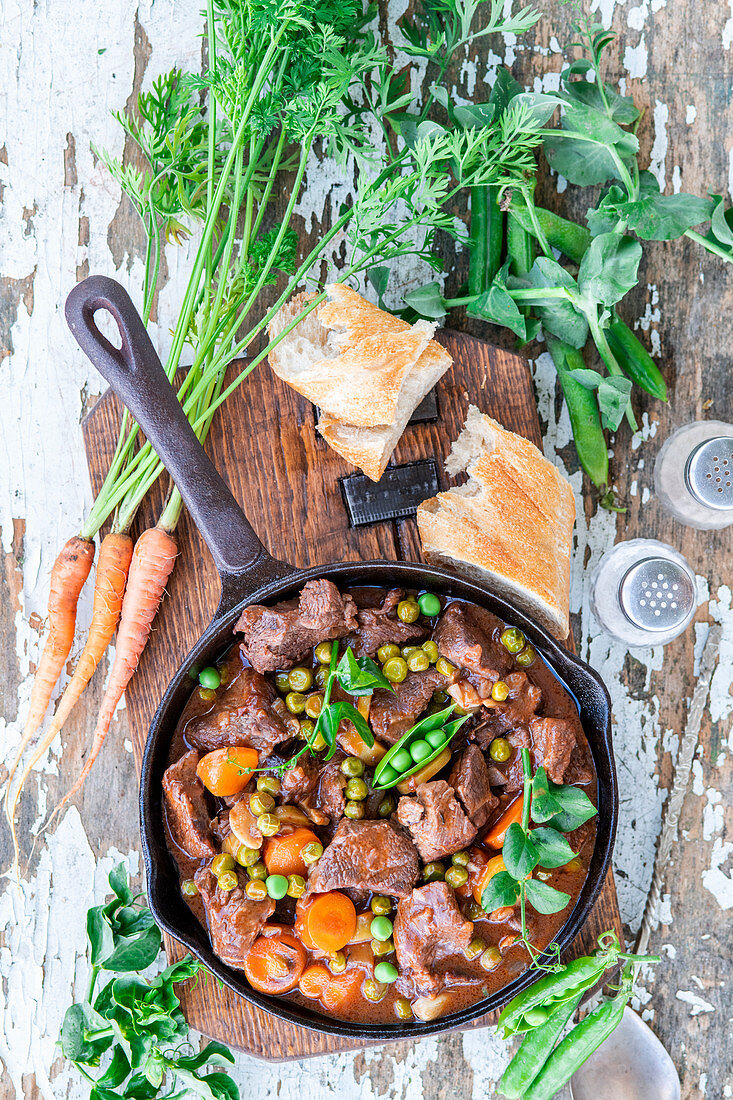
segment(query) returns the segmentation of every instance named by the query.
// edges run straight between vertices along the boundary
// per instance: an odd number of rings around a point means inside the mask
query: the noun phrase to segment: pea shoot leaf
[[[543,823],[548,821],[555,815],[562,811],[562,805],[550,790],[550,784],[544,766],[539,766],[536,771],[532,781],[531,819],[538,823]]]
[[[630,403],[630,398],[632,383],[630,379],[617,376],[604,376],[594,370],[586,368],[579,368],[570,372],[570,376],[586,388],[597,391],[599,409],[602,415],[603,426],[615,431],[618,427]]]
[[[533,777],[532,786],[531,819],[538,824],[547,824],[562,833],[571,832],[596,814],[597,810],[587,795],[581,788],[570,785],[560,785],[548,780],[544,767],[539,767]]]
[[[588,226],[593,236],[597,236],[605,233],[612,232],[619,222],[618,208],[626,201],[626,193],[616,184],[612,184],[605,192],[595,207],[588,210],[587,217]]]
[[[327,758],[333,755],[336,745],[336,736],[340,722],[346,720],[353,724],[362,740],[368,746],[373,745],[374,739],[370,727],[359,711],[351,704],[347,702],[338,702],[323,708],[318,718],[318,723],[324,717],[320,730],[332,751],[328,754]],[[317,722],[316,730],[320,729]]]
[[[532,310],[546,330],[576,348],[582,348],[585,344],[588,334],[588,322],[584,315],[576,310],[569,298],[547,298],[532,303]],[[517,287],[552,288],[565,287],[577,294],[577,285],[571,274],[555,261],[545,257],[538,257],[526,277],[519,279],[513,278],[508,281],[510,289]]]
[[[606,102],[604,102],[598,80],[590,81],[584,79],[578,80],[570,79],[575,75],[584,75],[593,69],[592,63],[586,59],[578,59],[560,73],[566,97],[573,102],[582,104],[607,113],[612,120],[621,125],[631,124],[639,117],[639,111],[634,105],[632,98],[621,94],[608,83],[603,84]]]
[[[343,689],[353,696],[360,696],[371,695],[376,687],[394,692],[394,687],[386,678],[377,664],[368,656],[357,659],[349,646],[337,666],[337,678]]]
[[[517,881],[524,880],[537,865],[539,861],[539,851],[535,843],[533,831],[525,832],[519,822],[512,822],[507,829],[502,850],[502,857],[507,870]]]
[[[607,306],[615,304],[638,282],[638,267],[642,253],[641,244],[630,237],[611,232],[594,237],[581,262],[578,274],[578,284],[581,294]]]
[[[480,128],[492,125],[495,119],[496,111],[495,105],[490,102],[483,104],[472,104],[455,106],[452,113],[456,123],[463,129]]]
[[[445,316],[447,311],[440,284],[434,281],[404,295],[405,302],[410,306],[421,316],[429,319],[440,320]]]
[[[471,305],[466,308],[469,316],[480,319],[509,328],[513,332],[524,342],[528,339],[528,319],[524,316],[511,296],[501,282],[495,280],[484,294],[479,295]]]
[[[530,836],[538,854],[538,865],[550,869],[563,866],[575,858],[575,853],[564,836],[555,828],[541,826],[531,830]]]
[[[555,130],[544,137],[544,152],[550,167],[561,174],[571,183],[581,186],[601,184],[620,176],[616,155],[625,163],[638,152],[638,143],[635,137],[623,130],[600,112],[580,104],[573,104],[567,108],[562,124],[562,129]],[[594,130],[594,122],[597,118],[599,127]]]
[[[522,85],[514,78],[509,69],[501,65],[497,70],[493,86],[488,100],[495,108],[496,118],[500,117],[514,98],[523,91]]]
[[[560,891],[546,883],[539,880],[529,879],[525,885],[527,901],[541,914],[550,914],[562,911],[569,903],[570,897],[567,893]]]
[[[483,910],[490,913],[505,906],[512,906],[519,900],[520,884],[508,871],[503,871],[493,875],[482,894],[481,903]]]
[[[711,229],[715,238],[719,243],[733,247],[733,208],[725,209],[725,203],[723,197],[719,195],[710,194],[714,205],[711,221]]]

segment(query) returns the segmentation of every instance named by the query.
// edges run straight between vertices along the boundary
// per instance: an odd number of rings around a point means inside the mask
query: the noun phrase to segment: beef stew
[[[485,840],[522,788],[521,747],[528,748],[535,768],[544,765],[552,781],[580,785],[595,804],[596,785],[592,759],[573,698],[531,646],[506,646],[518,633],[483,608],[457,600],[442,600],[439,616],[423,615],[417,593],[353,588],[342,593],[329,581],[310,581],[296,600],[273,608],[249,606],[236,625],[237,642],[218,664],[219,687],[195,688],[178,724],[163,783],[168,846],[178,866],[184,899],[209,932],[215,953],[262,992],[277,994],[344,1021],[384,1023],[433,1018],[463,1009],[503,987],[528,968],[529,957],[518,937],[518,907],[483,912],[478,886],[497,850]],[[315,731],[334,645],[358,658],[374,658],[374,668],[393,686],[351,695],[335,680],[330,701],[355,704],[375,741],[368,746],[346,718],[337,726],[338,751],[329,760],[325,742],[287,765]],[[374,769],[382,757],[417,720],[452,705],[464,724],[432,763],[386,791],[373,787]],[[544,948],[562,927],[582,888],[594,847],[596,826],[592,820],[567,836],[577,858],[562,868],[540,871],[542,878],[571,897],[563,912],[543,916],[527,906],[528,933],[535,948]],[[206,760],[218,750],[238,790],[221,796],[207,775]],[[237,766],[234,751],[256,751],[257,772]],[[287,969],[286,989],[276,977]]]

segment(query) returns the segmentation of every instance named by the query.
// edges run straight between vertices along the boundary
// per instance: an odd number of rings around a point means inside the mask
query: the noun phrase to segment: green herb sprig
[[[482,894],[481,906],[488,913],[505,906],[520,905],[521,933],[519,940],[528,952],[532,968],[551,969],[559,964],[559,950],[556,943],[550,944],[543,952],[533,945],[527,931],[526,906],[528,901],[541,915],[561,912],[571,900],[569,895],[538,879],[529,877],[537,866],[552,869],[564,866],[576,857],[564,834],[572,831],[597,814],[597,810],[584,791],[577,787],[550,783],[543,767],[539,767],[533,777],[529,750],[521,749],[524,777],[522,822],[512,822],[507,829],[502,849],[502,856],[506,870],[499,872],[491,878]],[[530,820],[536,824],[530,828]]]
[[[148,908],[138,903],[140,895],[133,895],[124,866],[119,864],[108,875],[113,898],[104,905],[91,908],[86,916],[91,974],[86,999],[67,1008],[59,1040],[60,1051],[90,1084],[90,1100],[111,1100],[121,1097],[131,1100],[150,1100],[164,1096],[169,1100],[192,1096],[210,1100],[239,1100],[239,1087],[221,1067],[234,1062],[233,1055],[224,1044],[211,1040],[198,1053],[189,1041],[189,1030],[174,986],[197,976],[204,966],[189,956],[168,966],[153,979],[142,974],[158,958],[162,938]]]

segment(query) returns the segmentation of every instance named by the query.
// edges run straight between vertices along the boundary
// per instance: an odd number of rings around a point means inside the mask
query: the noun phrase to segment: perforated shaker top
[[[694,449],[687,460],[685,475],[687,486],[691,494],[704,506],[717,510],[733,509],[733,436],[720,436],[703,442]]]
[[[632,566],[622,578],[619,591],[619,602],[624,613],[630,621],[644,630],[666,632],[681,624],[688,616],[695,604],[695,588],[689,576],[676,562],[663,558],[648,558]]]

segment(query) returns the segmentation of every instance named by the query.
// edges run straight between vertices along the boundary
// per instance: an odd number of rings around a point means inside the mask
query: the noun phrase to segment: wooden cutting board
[[[315,432],[315,408],[275,377],[263,362],[231,397],[215,419],[206,448],[239,500],[263,543],[277,557],[301,568],[327,562],[377,558],[422,560],[418,532],[414,518],[350,527],[339,479],[354,472]],[[437,386],[437,420],[408,426],[392,459],[396,465],[434,456],[442,489],[449,487],[442,463],[463,424],[470,402],[541,447],[541,434],[527,360],[461,333],[446,331],[439,337],[454,357],[454,364]],[[218,577],[204,543],[185,513],[178,528],[180,555],[149,642],[126,695],[127,712],[138,771],[151,718],[168,681],[211,618],[219,596]],[[305,1030],[261,1011],[209,978],[181,991],[183,1008],[191,1027],[258,1057],[277,1061],[361,1048],[367,1044]],[[113,454],[121,411],[116,397],[107,391],[84,420],[83,429],[93,489],[97,492]],[[594,948],[599,933],[612,927],[622,934],[614,880],[610,871],[599,901],[572,949],[578,955]],[[141,509],[133,534],[157,520],[165,486],[162,478]],[[169,959],[179,958],[185,952],[175,940],[165,937]],[[483,1028],[495,1022],[487,1015],[470,1026]],[[130,791],[130,813],[135,812],[136,800]]]

